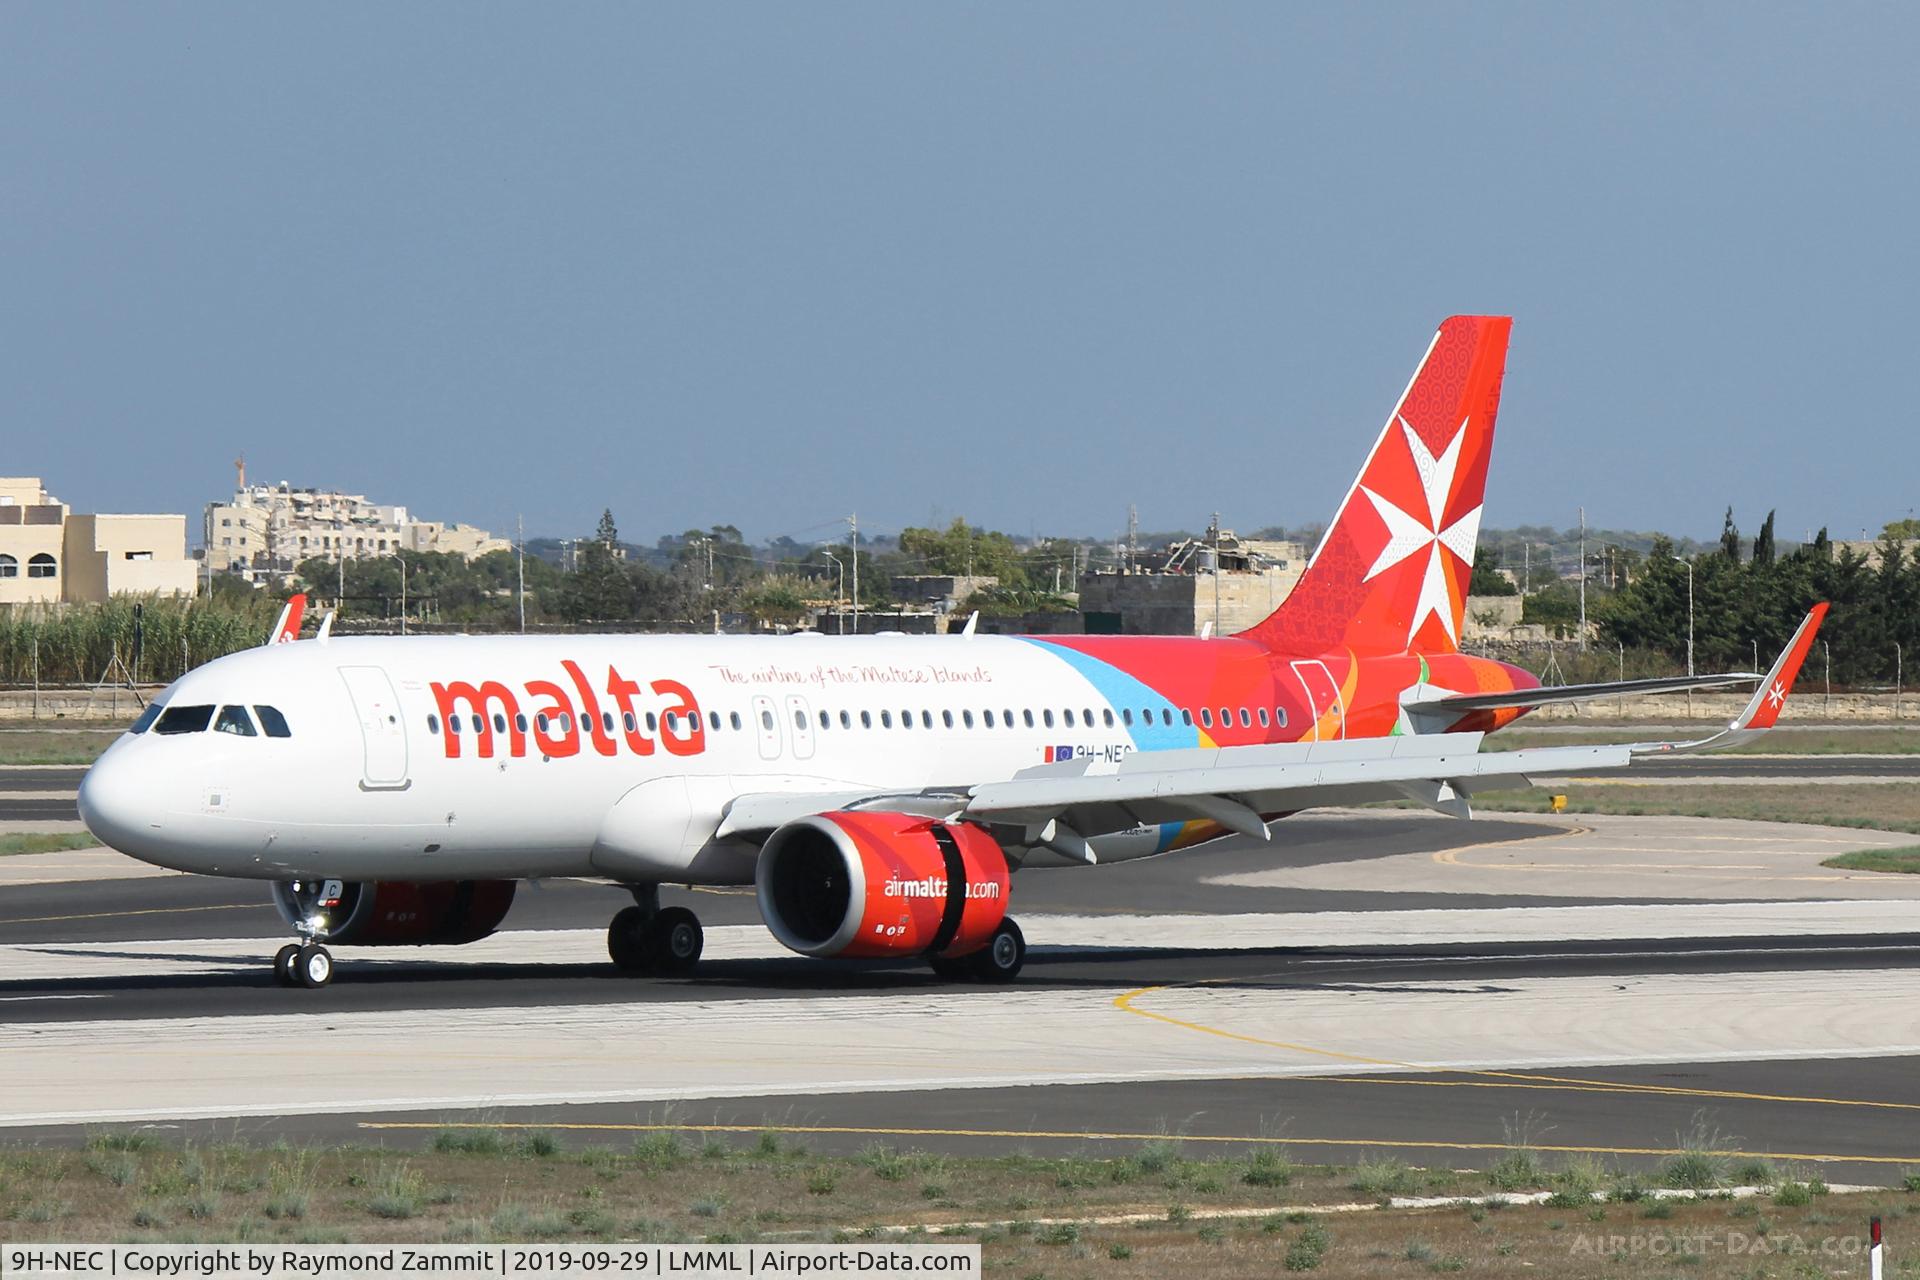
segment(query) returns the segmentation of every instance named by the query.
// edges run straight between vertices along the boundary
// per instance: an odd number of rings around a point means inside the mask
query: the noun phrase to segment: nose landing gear
[[[277,986],[318,989],[329,985],[335,970],[330,952],[317,941],[328,911],[338,906],[345,888],[339,880],[292,881],[290,892],[293,912],[282,911],[303,941],[282,946],[273,959],[273,975]]]
[[[333,973],[333,961],[329,951],[324,947],[310,941],[304,944],[290,944],[281,948],[274,958],[274,976],[277,984],[284,987],[322,988],[330,983]]]
[[[684,975],[694,970],[703,949],[703,929],[694,913],[683,907],[660,908],[657,885],[629,886],[636,903],[617,912],[608,929],[608,952],[616,967],[626,974]]]

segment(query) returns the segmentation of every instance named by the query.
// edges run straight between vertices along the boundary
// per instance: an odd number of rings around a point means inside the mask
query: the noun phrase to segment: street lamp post
[[[840,634],[845,635],[845,614],[843,606],[845,579],[845,566],[834,554],[823,549],[822,554],[835,564],[838,574],[836,593],[836,616],[838,620],[838,629]]]

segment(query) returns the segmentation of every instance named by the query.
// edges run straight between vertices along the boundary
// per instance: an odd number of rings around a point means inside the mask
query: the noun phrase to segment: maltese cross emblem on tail
[[[1451,640],[1457,644],[1451,579],[1441,551],[1444,547],[1470,568],[1483,506],[1476,506],[1443,527],[1444,517],[1452,491],[1469,420],[1464,420],[1437,457],[1429,451],[1404,417],[1397,418],[1417,473],[1421,490],[1412,512],[1363,484],[1359,486],[1387,527],[1388,539],[1364,577],[1366,582],[1409,559],[1426,554],[1420,591],[1409,625],[1409,636],[1417,634],[1426,616],[1433,615]]]

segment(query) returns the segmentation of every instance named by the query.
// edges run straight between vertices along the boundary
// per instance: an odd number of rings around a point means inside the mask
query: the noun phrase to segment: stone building
[[[197,568],[186,552],[185,515],[73,514],[68,506],[47,492],[39,477],[0,477],[0,604],[98,603],[118,594],[194,594]]]

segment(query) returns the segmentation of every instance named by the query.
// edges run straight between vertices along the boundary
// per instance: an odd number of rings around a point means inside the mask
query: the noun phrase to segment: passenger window
[[[870,711],[862,710],[860,714],[861,727],[869,730],[872,726],[872,717]]]
[[[774,719],[770,710],[763,709],[760,715],[761,724],[764,730],[770,731],[775,728]]]
[[[656,713],[650,711],[645,714],[645,721],[648,733],[651,734],[657,733],[658,729],[658,721]],[[766,727],[771,727],[771,723]]]
[[[891,710],[883,709],[880,713],[881,726],[884,728],[891,728],[893,724]]]
[[[1288,724],[1288,717],[1286,708],[1282,706],[1275,707],[1275,722],[1278,727],[1285,728]]]
[[[801,709],[796,708],[793,713],[793,717],[796,728],[804,731],[807,727],[805,713]]]
[[[901,715],[901,727],[905,729],[911,729],[914,723],[913,712],[904,709]]]
[[[1249,710],[1245,707],[1241,707],[1238,714],[1241,726],[1245,728],[1251,727],[1251,720]]]
[[[1014,714],[1011,709],[1003,709],[1003,722],[1006,728],[1010,729],[1014,727],[1015,723]]]
[[[742,719],[739,713],[736,711],[729,713],[729,722],[731,727],[735,730],[739,730],[743,727],[742,723]]]
[[[1203,727],[1212,728],[1212,720],[1211,709],[1203,706],[1200,710],[1200,722]]]
[[[840,724],[843,729],[850,729],[852,724],[850,712],[842,709],[839,713],[839,718]]]
[[[1051,729],[1054,725],[1054,716],[1053,711],[1049,708],[1043,708],[1041,714],[1042,721],[1045,728]]]
[[[971,710],[962,710],[962,719],[965,728],[971,730],[974,726],[974,718]]]
[[[427,720],[430,735],[439,733],[440,723],[436,715],[430,714]]]
[[[614,720],[611,712],[603,711],[601,715],[602,728],[605,733],[610,734],[614,731]]]
[[[1031,708],[1023,709],[1022,716],[1025,727],[1033,729],[1035,722],[1034,714]]]
[[[156,721],[153,731],[161,735],[176,735],[203,732],[210,724],[215,708],[209,704],[202,705],[184,706],[176,705],[168,708]]]
[[[1181,708],[1181,718],[1184,726],[1191,727],[1194,723],[1193,714],[1190,708]]]
[[[637,732],[637,719],[634,713],[626,711],[623,715],[623,728],[628,733],[633,733]]]
[[[574,729],[572,713],[563,711],[558,717],[558,726],[559,732],[562,736],[571,735]]]
[[[505,733],[507,729],[507,725],[505,717],[503,713],[495,713],[492,718],[495,732],[500,733]]]
[[[1123,708],[1122,715],[1123,721],[1125,725],[1130,727],[1134,722],[1133,712],[1131,708]]]
[[[1103,722],[1105,726],[1110,728],[1114,726],[1115,720],[1112,710],[1109,708],[1103,708],[1102,713]]]
[[[449,733],[456,736],[462,732],[462,723],[460,719],[457,715],[450,715],[447,719],[446,723]]]
[[[942,711],[942,720],[945,727],[950,729],[954,727],[954,719],[952,711],[949,709]]]
[[[472,730],[477,734],[484,732],[485,725],[481,716],[477,713],[469,717]]]
[[[831,724],[829,713],[823,709],[818,712],[818,719],[819,727],[824,730],[830,728]]]
[[[523,734],[528,731],[528,719],[525,713],[517,713],[515,717],[515,724],[517,729]]]
[[[990,729],[995,727],[995,715],[993,709],[987,709],[982,712],[984,726]]]
[[[128,728],[127,733],[136,734],[144,733],[154,722],[164,710],[164,703],[154,702],[148,705]]]
[[[1062,711],[1062,721],[1064,726],[1070,728],[1075,726],[1074,712],[1069,708]]]
[[[1083,724],[1090,728],[1094,726],[1095,722],[1094,712],[1089,708],[1083,709]]]
[[[290,738],[291,734],[287,721],[278,709],[269,705],[254,705],[253,710],[266,736],[276,738]]]
[[[550,726],[550,719],[545,713],[536,715],[535,724],[538,732],[542,734],[548,733]]]
[[[1171,726],[1172,722],[1172,709],[1169,707],[1162,707],[1161,714],[1163,726]]]
[[[231,705],[222,707],[214,724],[215,731],[240,736],[257,737],[257,733],[244,707]]]
[[[721,729],[721,719],[720,714],[716,711],[709,711],[709,722],[711,729],[717,732]]]
[[[930,711],[926,709],[922,709],[920,716],[923,728],[930,729],[933,727],[932,715]]]
[[[1266,707],[1260,707],[1257,712],[1260,725],[1264,728],[1269,727],[1269,715]]]

